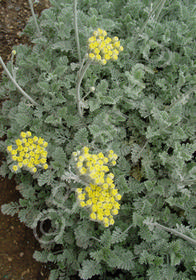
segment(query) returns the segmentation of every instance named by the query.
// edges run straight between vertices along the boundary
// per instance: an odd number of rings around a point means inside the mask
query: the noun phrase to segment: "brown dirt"
[[[40,249],[39,245],[36,241],[31,230],[26,227],[22,222],[21,224],[16,214],[14,217],[4,215],[0,212],[0,279],[17,280],[44,280],[48,279],[48,274],[45,267],[41,264],[36,262],[32,257],[34,251]],[[13,179],[9,180],[6,178],[1,180],[0,185],[0,205],[13,201],[17,201],[20,196],[15,188],[16,185]]]
[[[12,50],[12,46],[23,43],[27,43],[28,41],[27,37],[24,36],[20,37],[20,33],[25,26],[28,19],[31,15],[31,12],[29,6],[28,0],[0,0],[0,54],[5,63],[10,59],[10,55]],[[36,15],[37,13],[39,16],[42,10],[49,7],[49,0],[39,0],[39,4],[34,5]]]
[[[32,230],[29,229],[23,224],[19,220],[16,214],[14,217],[3,215],[0,210],[0,280],[47,280],[49,273],[46,266],[35,261],[32,256],[34,251],[41,249],[38,243],[35,239]],[[28,43],[28,38],[24,37],[20,37],[20,32],[24,27],[28,19],[31,14],[28,2],[27,0],[0,0],[0,54],[5,63],[9,60],[13,45],[24,43]],[[16,185],[13,178],[11,181],[6,178],[0,178],[0,205],[13,201],[17,201],[20,197],[20,195],[16,189]],[[35,7],[35,11],[39,14],[44,9],[49,7],[48,0],[40,0],[39,3]],[[3,69],[0,64],[0,75]],[[3,156],[1,153],[0,158],[0,162]]]

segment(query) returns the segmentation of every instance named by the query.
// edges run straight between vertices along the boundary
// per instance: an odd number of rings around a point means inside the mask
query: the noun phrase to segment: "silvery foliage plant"
[[[195,58],[196,52],[196,11],[194,1],[139,0],[86,0],[77,2],[76,0],[50,0],[51,6],[38,17],[34,12],[33,2],[29,0],[32,15],[23,32],[30,39],[31,45],[20,45],[14,47],[7,66],[0,57],[0,62],[4,70],[0,93],[2,102],[0,137],[6,140],[0,142],[1,151],[5,154],[6,158],[0,169],[1,175],[10,178],[14,175],[21,198],[2,206],[2,213],[11,215],[18,214],[19,219],[32,229],[35,237],[40,243],[40,251],[35,251],[34,258],[38,261],[48,263],[50,271],[50,280],[63,279],[147,279],[156,280],[181,279],[194,280],[196,276],[196,222],[195,215],[196,193],[196,166],[195,162],[196,148],[195,110],[196,74]]]

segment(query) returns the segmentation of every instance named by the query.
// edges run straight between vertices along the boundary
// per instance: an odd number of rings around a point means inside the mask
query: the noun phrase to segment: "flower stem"
[[[74,0],[74,23],[75,33],[77,48],[78,53],[79,63],[81,63],[81,58],[80,47],[79,38],[78,31],[77,16],[77,0]]]
[[[167,0],[160,0],[155,6],[153,10],[149,13],[149,15],[147,19],[144,23],[140,31],[139,32],[138,36],[142,34],[147,24],[151,17],[152,16],[154,15],[157,10],[158,10],[156,17],[156,21],[157,20],[163,8],[166,1]]]
[[[76,90],[77,96],[77,101],[78,111],[81,118],[83,117],[83,113],[81,108],[81,104],[80,89],[81,83],[84,76],[87,70],[91,63],[91,60],[87,60],[86,64],[85,64],[83,68],[83,64],[82,64],[80,69],[78,73],[79,73],[77,80]]]
[[[155,18],[155,23],[157,21],[160,14],[165,4],[166,0],[164,0],[160,3],[160,7]]]
[[[16,87],[23,95],[24,96],[33,104],[37,106],[39,106],[39,104],[32,99],[18,84],[15,79],[14,79],[4,63],[0,55],[0,62],[6,73],[10,79]]]
[[[139,36],[141,36],[145,29],[150,19],[154,14],[155,16],[155,12],[158,10],[156,17],[156,21],[157,20],[163,8],[166,1],[167,0],[160,0],[155,6],[153,10],[151,10],[148,16],[148,17],[141,28],[137,34],[137,35],[134,40],[135,43],[137,43]],[[131,59],[135,59],[135,55],[134,57]]]
[[[40,29],[38,25],[36,17],[34,11],[32,0],[28,0],[30,7],[33,18],[37,31],[38,37],[42,36],[41,35]]]
[[[182,233],[181,233],[174,229],[169,228],[159,224],[160,223],[154,222],[156,223],[151,223],[151,225],[153,225],[159,228],[160,229],[164,230],[171,233],[184,239],[195,246],[196,246],[196,240],[193,239]]]
[[[156,21],[157,21],[160,14],[165,4],[166,0],[161,0],[156,4],[155,4],[154,8],[150,11],[148,17],[142,26],[137,34],[133,40],[134,40],[134,44],[135,42],[136,44],[139,38],[142,34],[144,31],[149,21],[152,16],[155,16],[155,21],[156,19],[155,23],[156,25]],[[136,55],[135,53],[132,57],[132,61],[134,61],[136,56]],[[157,13],[157,14],[154,13],[158,12]]]
[[[12,75],[15,81],[16,77],[14,69],[14,55],[12,51],[11,58],[11,69]]]

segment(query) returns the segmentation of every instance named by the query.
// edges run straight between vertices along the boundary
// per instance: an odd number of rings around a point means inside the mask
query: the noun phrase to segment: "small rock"
[[[18,6],[16,7],[15,8],[16,11],[20,11],[22,9]]]
[[[30,271],[29,267],[27,270],[22,272],[21,277],[22,280],[24,276],[30,272]]]

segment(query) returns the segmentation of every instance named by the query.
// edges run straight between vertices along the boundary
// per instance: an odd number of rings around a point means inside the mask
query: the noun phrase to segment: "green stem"
[[[12,52],[11,57],[11,70],[14,81],[16,78],[16,77],[14,69],[14,56]]]
[[[74,0],[74,23],[75,33],[77,48],[78,53],[79,63],[81,63],[81,58],[80,47],[79,38],[78,31],[77,16],[77,0]]]
[[[87,60],[87,61],[83,68],[80,68],[79,72],[77,73],[79,73],[77,81],[76,89],[77,97],[77,101],[78,111],[81,118],[83,117],[83,113],[81,108],[81,104],[80,89],[81,83],[84,76],[86,72],[92,61],[91,60]]]
[[[28,0],[30,7],[33,18],[37,31],[38,37],[42,36],[41,35],[41,34],[37,21],[34,11],[32,0]]]
[[[77,74],[78,76],[79,77],[84,64],[86,60],[86,56],[88,55],[85,55],[80,65],[80,68]]]
[[[39,106],[39,104],[32,99],[18,84],[14,78],[12,76],[4,63],[0,55],[0,62],[5,71],[10,79],[16,87],[23,95],[24,96],[33,104],[37,106]]]
[[[158,17],[160,14],[166,1],[167,0],[160,0],[154,8],[149,14],[149,15],[147,19],[144,23],[138,35],[138,36],[143,33],[144,30],[149,20],[154,13],[158,10],[157,14],[159,15],[155,17],[157,18],[155,19],[158,19]]]
[[[143,32],[145,28],[148,23],[149,20],[153,14],[156,14],[154,13],[158,10],[157,14],[158,16],[156,16],[156,20],[157,20],[159,15],[160,15],[161,12],[166,1],[167,0],[160,0],[155,6],[153,10],[149,13],[148,17],[139,31],[135,39],[134,40],[135,43],[137,43],[139,37]],[[131,58],[133,59],[136,57]]]
[[[131,224],[128,228],[121,233],[122,234],[127,233],[125,232],[129,231],[129,229],[133,227],[133,224]]]
[[[100,240],[93,236],[91,236],[90,239],[93,239],[100,243],[101,243],[101,240]]]
[[[171,233],[184,239],[195,246],[196,246],[196,240],[193,239],[182,233],[181,233],[174,229],[169,228],[159,224],[160,223],[154,222],[156,223],[150,223],[150,224],[155,226],[160,229],[164,230]]]
[[[160,14],[165,4],[166,0],[163,0],[162,4],[161,2],[160,5],[160,9],[159,9],[155,18],[155,23],[157,21]]]

